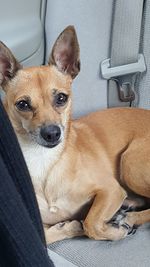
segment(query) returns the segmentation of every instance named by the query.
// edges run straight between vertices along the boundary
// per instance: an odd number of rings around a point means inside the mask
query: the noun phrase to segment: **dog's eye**
[[[63,93],[60,93],[56,95],[54,101],[55,105],[57,106],[61,106],[65,105],[68,99],[68,95],[67,95]]]
[[[21,100],[19,101],[15,104],[18,110],[23,111],[31,111],[32,110],[31,106],[29,102],[25,100]]]

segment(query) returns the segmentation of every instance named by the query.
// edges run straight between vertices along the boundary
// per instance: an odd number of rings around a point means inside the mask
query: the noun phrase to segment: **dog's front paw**
[[[54,225],[47,229],[46,227],[45,230],[45,235],[47,243],[47,244],[51,243],[65,239],[71,238],[79,236],[83,236],[84,235],[84,231],[82,227],[82,225],[79,221],[73,220],[75,221],[67,221],[58,223]]]
[[[74,220],[73,221],[69,221],[61,222],[55,225],[57,228],[58,229],[63,230],[66,234],[70,236],[71,237],[76,236],[80,235],[79,236],[84,234],[83,227],[82,228],[82,223],[78,221]]]

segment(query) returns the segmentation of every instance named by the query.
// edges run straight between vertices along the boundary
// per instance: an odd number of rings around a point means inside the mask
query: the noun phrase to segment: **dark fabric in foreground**
[[[48,257],[46,247],[44,235],[40,216],[35,195],[30,177],[14,132],[0,100],[0,266],[3,267],[24,266],[41,267],[54,266]]]

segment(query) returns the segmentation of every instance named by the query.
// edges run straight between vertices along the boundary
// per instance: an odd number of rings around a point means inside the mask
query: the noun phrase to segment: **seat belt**
[[[108,107],[125,106],[131,106],[132,101],[137,97],[134,89],[137,76],[137,74],[145,71],[146,67],[144,58],[143,54],[139,54],[140,35],[141,29],[143,6],[144,0],[115,0],[114,3],[112,30],[111,38],[110,58],[105,60],[101,64],[101,71],[102,77],[109,80],[108,85]]]

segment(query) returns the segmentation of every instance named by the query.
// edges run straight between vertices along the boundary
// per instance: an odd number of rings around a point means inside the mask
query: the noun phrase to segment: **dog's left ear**
[[[75,78],[79,72],[80,70],[80,61],[79,56],[80,56],[78,40],[77,37],[76,32],[73,26],[68,26],[59,36],[56,41],[53,47],[52,52],[50,56],[49,63],[51,65],[55,65],[58,69],[60,71],[63,73],[67,73],[68,74],[73,78]]]
[[[0,42],[0,86],[2,86],[4,88],[8,81],[12,79],[16,74],[18,70],[22,68],[18,61],[15,58],[12,53],[4,43]]]

